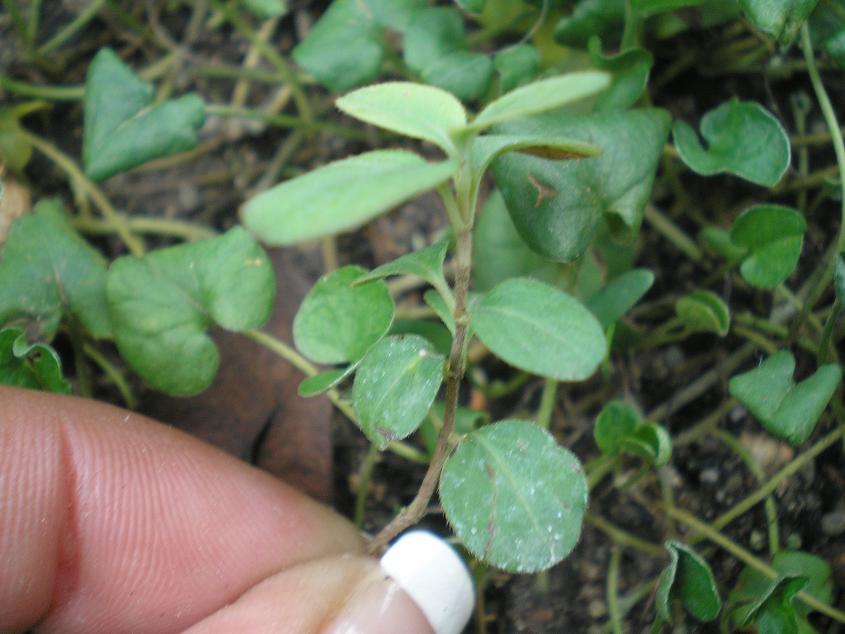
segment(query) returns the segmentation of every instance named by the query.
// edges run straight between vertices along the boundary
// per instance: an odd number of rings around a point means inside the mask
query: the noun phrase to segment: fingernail
[[[398,632],[410,634],[433,632],[437,634],[460,634],[470,617],[474,603],[473,585],[469,572],[460,557],[445,541],[427,531],[414,531],[404,535],[389,548],[380,561],[383,576],[369,584],[349,601],[329,630],[333,634],[394,634]]]

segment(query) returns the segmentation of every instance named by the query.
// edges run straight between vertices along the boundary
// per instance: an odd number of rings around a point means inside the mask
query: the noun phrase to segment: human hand
[[[120,632],[246,632],[360,634],[457,634],[468,619],[472,589],[466,573],[456,575],[456,587],[421,588],[407,562],[386,566],[408,594],[375,561],[361,554],[363,545],[355,527],[336,514],[266,474],[180,432],[130,412],[96,402],[0,386],[0,632]],[[451,553],[436,554],[411,552],[411,565],[446,583],[441,558]],[[406,562],[410,549],[406,548],[397,559]]]

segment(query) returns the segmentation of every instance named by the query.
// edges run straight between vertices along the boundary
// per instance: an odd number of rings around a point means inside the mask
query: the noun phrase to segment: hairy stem
[[[454,293],[455,301],[454,317],[455,321],[455,331],[446,371],[446,388],[444,416],[435,451],[423,480],[414,500],[374,537],[369,546],[369,553],[374,554],[380,553],[394,537],[421,519],[438,484],[442,468],[449,452],[449,438],[453,432],[460,385],[464,372],[464,350],[468,323],[467,298],[470,279],[472,238],[470,228],[465,228],[456,236],[455,279]]]

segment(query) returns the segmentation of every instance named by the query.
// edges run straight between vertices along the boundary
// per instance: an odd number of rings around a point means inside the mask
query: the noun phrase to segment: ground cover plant
[[[153,392],[194,400],[219,389],[230,332],[295,366],[300,398],[330,401],[352,457],[337,443],[338,505],[369,531],[374,554],[403,530],[420,522],[453,538],[468,560],[479,588],[474,631],[727,631],[826,632],[845,623],[840,597],[845,570],[845,506],[842,499],[845,422],[840,362],[845,294],[845,150],[836,105],[841,103],[845,5],[838,0],[767,2],[755,0],[334,1],[323,6],[247,1],[125,3],[99,0],[71,9],[33,1],[5,0],[0,21],[0,329],[0,382],[100,398],[142,410]],[[286,287],[319,254],[320,276],[300,299]],[[284,337],[263,328],[285,302],[296,302]],[[302,257],[279,268],[277,248]],[[267,433],[265,424],[249,442],[259,449]]]

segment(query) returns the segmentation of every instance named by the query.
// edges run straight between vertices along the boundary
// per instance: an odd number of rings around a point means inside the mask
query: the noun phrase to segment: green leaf
[[[557,41],[565,46],[583,48],[591,36],[598,35],[612,41],[618,40],[621,35],[625,17],[625,5],[624,0],[579,0],[570,15],[562,18],[555,27],[554,36]]]
[[[605,89],[610,83],[610,77],[607,73],[592,71],[580,71],[536,81],[517,88],[496,99],[485,107],[467,127],[473,130],[480,130],[492,125],[526,117],[558,108],[572,102],[595,94]]]
[[[841,369],[835,364],[823,365],[811,376],[796,385],[793,380],[795,360],[791,352],[781,350],[772,355],[758,367],[748,372],[732,377],[729,384],[729,392],[738,400],[757,418],[769,433],[785,439],[796,447],[809,437],[826,406],[838,386],[842,376]]]
[[[587,484],[579,462],[572,453],[558,445],[549,433],[531,422],[508,420],[483,427],[467,436],[444,465],[439,486],[440,499],[447,518],[455,533],[473,555],[496,567],[515,572],[535,572],[549,568],[567,556],[578,541],[587,501]]]
[[[531,277],[554,285],[561,276],[561,264],[550,261],[532,251],[519,235],[511,220],[499,191],[495,190],[488,199],[473,229],[473,262],[472,269],[474,288],[481,292],[489,290],[501,282],[514,277]]]
[[[758,205],[745,210],[735,221],[730,235],[732,243],[748,249],[749,253],[742,263],[740,271],[744,279],[753,286],[760,288],[773,288],[787,279],[794,270],[800,256],[804,234],[807,228],[806,220],[797,210],[777,205]]]
[[[715,255],[724,259],[728,264],[733,265],[738,264],[744,259],[748,252],[748,249],[735,244],[731,239],[730,232],[718,227],[706,227],[699,234],[700,241]]]
[[[450,133],[466,124],[466,113],[460,102],[451,94],[438,88],[407,82],[388,82],[359,89],[340,98],[335,102],[339,109],[358,119],[410,137],[429,141],[437,145],[448,154],[454,153],[455,149]]]
[[[584,253],[603,221],[607,219],[614,231],[628,238],[635,236],[641,225],[643,210],[649,198],[657,166],[669,128],[669,114],[655,108],[584,116],[550,113],[503,126],[497,133],[543,136],[550,138],[570,138],[602,148],[602,155],[578,161],[551,161],[515,154],[506,154],[493,162],[493,172],[517,231],[533,250],[548,258],[566,262],[573,261]]]
[[[356,370],[358,364],[352,364],[344,368],[334,369],[319,373],[303,380],[298,387],[298,394],[306,399],[323,393],[335,387]]]
[[[782,575],[770,583],[761,594],[757,596],[749,603],[740,607],[734,612],[733,617],[735,624],[742,627],[755,623],[758,627],[759,631],[764,633],[791,634],[799,634],[799,623],[798,616],[793,603],[793,597],[807,584],[807,578],[803,576],[791,575]]]
[[[373,345],[388,332],[394,316],[394,303],[384,282],[376,281],[360,285],[353,284],[368,273],[363,268],[356,266],[345,266],[320,278],[304,299],[294,319],[293,330],[294,341],[300,351],[315,362],[329,364],[355,362],[361,359]]]
[[[28,163],[32,155],[33,150],[30,144],[21,139],[20,133],[21,129],[18,116],[13,108],[0,108],[0,164],[5,165],[11,172],[21,173]]]
[[[825,560],[804,551],[792,550],[782,550],[775,554],[771,565],[782,577],[805,576],[808,584],[803,588],[804,592],[812,596],[822,603],[831,604],[833,599],[833,569]],[[732,605],[751,604],[771,590],[772,580],[754,568],[746,566],[739,575],[735,589],[728,598]],[[793,602],[795,611],[799,617],[804,618],[812,611],[811,607],[803,601],[797,598]]]
[[[818,0],[739,0],[739,4],[748,19],[759,29],[773,36],[781,45],[786,45],[792,42],[801,26],[816,6]]]
[[[606,57],[602,55],[601,39],[597,36],[593,36],[588,43],[588,49],[593,66],[601,70],[612,73],[612,81],[609,88],[597,98],[595,106],[595,111],[607,111],[624,110],[632,106],[644,92],[654,60],[650,52],[642,48],[630,48],[616,55]]]
[[[811,38],[815,48],[821,48],[839,68],[845,67],[845,5],[839,0],[834,2],[819,2],[810,17],[810,24]]]
[[[451,310],[441,295],[435,289],[428,289],[423,295],[423,299],[428,306],[433,309],[435,313],[444,325],[453,336],[455,331],[455,324],[453,315]]]
[[[622,440],[633,433],[642,422],[641,416],[634,407],[623,401],[612,401],[604,406],[596,419],[594,430],[594,439],[601,452],[609,456],[615,456],[621,454],[623,447]]]
[[[155,105],[152,85],[142,81],[111,49],[103,48],[94,58],[89,67],[85,85],[85,117],[83,141],[83,161],[86,173],[90,178],[99,181],[155,158],[189,150],[195,147],[198,141],[196,131],[203,125],[205,118],[205,105],[201,97],[193,93]]]
[[[437,288],[448,288],[443,273],[443,264],[452,239],[448,234],[436,242],[418,251],[411,252],[378,267],[355,282],[356,285],[373,280],[395,275],[405,275],[419,277]]]
[[[345,91],[373,80],[378,75],[384,56],[383,29],[389,28],[401,31],[405,29],[413,13],[426,5],[426,0],[335,0],[313,27],[307,37],[294,48],[292,56],[295,61],[313,75],[323,85],[336,92]]]
[[[454,0],[457,5],[463,10],[469,13],[476,14],[480,14],[484,9],[485,4],[487,0]]]
[[[658,467],[668,464],[672,453],[671,438],[667,430],[661,425],[651,422],[643,422],[628,436],[622,439],[622,443],[624,452],[634,455]]]
[[[40,338],[50,340],[55,334],[62,318],[75,318],[94,338],[107,338],[113,334],[105,296],[106,260],[77,234],[66,218],[59,198],[39,201],[32,213],[24,216],[13,223],[0,258],[0,325],[13,321],[24,321],[35,326],[33,332]]]
[[[504,49],[495,55],[493,61],[494,68],[499,75],[499,87],[500,93],[506,93],[520,85],[531,81],[535,78],[539,70],[540,60],[540,54],[537,48],[530,44],[522,44]]]
[[[671,559],[669,566],[661,573],[656,596],[657,610],[663,620],[668,623],[672,623],[671,601],[675,599],[681,600],[686,610],[698,620],[704,622],[712,621],[717,617],[721,609],[721,602],[713,573],[706,561],[687,545],[677,542],[669,541],[665,544]]]
[[[696,173],[707,176],[724,173],[731,173],[756,184],[771,187],[777,184],[790,164],[791,154],[789,139],[779,121],[762,106],[755,102],[742,102],[735,98],[704,114],[701,123],[701,133],[707,144],[706,150],[702,145],[695,131],[683,121],[676,121],[673,127],[674,141],[682,161]]]
[[[587,307],[596,317],[605,331],[641,299],[651,287],[654,281],[654,275],[649,269],[634,269],[626,272],[609,282],[607,286],[591,297],[587,302]]]
[[[464,101],[471,101],[479,98],[485,94],[492,78],[493,64],[487,55],[469,51],[464,31],[462,15],[452,7],[434,7],[415,12],[404,38],[404,59],[408,66],[426,82],[447,90]]]
[[[418,335],[428,340],[439,353],[448,356],[451,348],[452,335],[446,326],[440,322],[427,319],[397,319],[392,324],[389,334],[394,335],[411,334]]]
[[[602,329],[591,313],[573,297],[547,284],[527,278],[517,278],[503,282],[490,291],[470,310],[471,324],[481,341],[495,354],[513,366],[533,373],[563,381],[576,381],[589,378],[606,355],[607,346]]]
[[[271,245],[288,245],[356,228],[404,201],[436,186],[448,179],[456,167],[452,161],[429,163],[417,154],[400,150],[379,150],[331,163],[299,177],[284,182],[256,196],[247,202],[242,210],[242,223],[259,239]]]
[[[634,9],[644,17],[647,17],[661,13],[672,11],[680,8],[697,6],[707,3],[709,0],[632,0],[632,8]]]
[[[678,318],[690,332],[711,332],[724,337],[730,329],[730,315],[729,308],[721,298],[711,291],[699,290],[691,293],[679,299],[675,305],[675,311]]]
[[[70,393],[70,384],[62,377],[61,362],[59,356],[51,346],[41,343],[29,344],[23,329],[11,327],[0,330],[0,385],[8,385],[61,393]]]
[[[442,427],[445,408],[444,402],[438,400],[433,403],[428,416],[419,427],[419,435],[429,455],[432,456],[435,452],[439,431]],[[490,422],[489,415],[485,412],[462,406],[458,406],[455,413],[454,434],[465,435]]]
[[[269,318],[275,291],[273,270],[265,253],[243,229],[236,227],[220,236],[154,251],[142,257],[121,257],[113,263],[107,277],[106,292],[118,350],[131,367],[154,388],[173,395],[192,395],[211,385],[219,364],[219,353],[214,343],[205,331],[214,324],[230,331],[240,332],[261,326]]]
[[[444,356],[436,352],[431,344],[424,338],[414,335],[390,336],[379,341],[364,358],[356,372],[352,392],[352,399],[361,429],[370,441],[383,451],[391,442],[406,437],[415,431],[426,416],[436,396],[443,379]]]
[[[283,0],[239,0],[244,8],[258,18],[264,20],[280,16],[287,12],[286,2]]]

